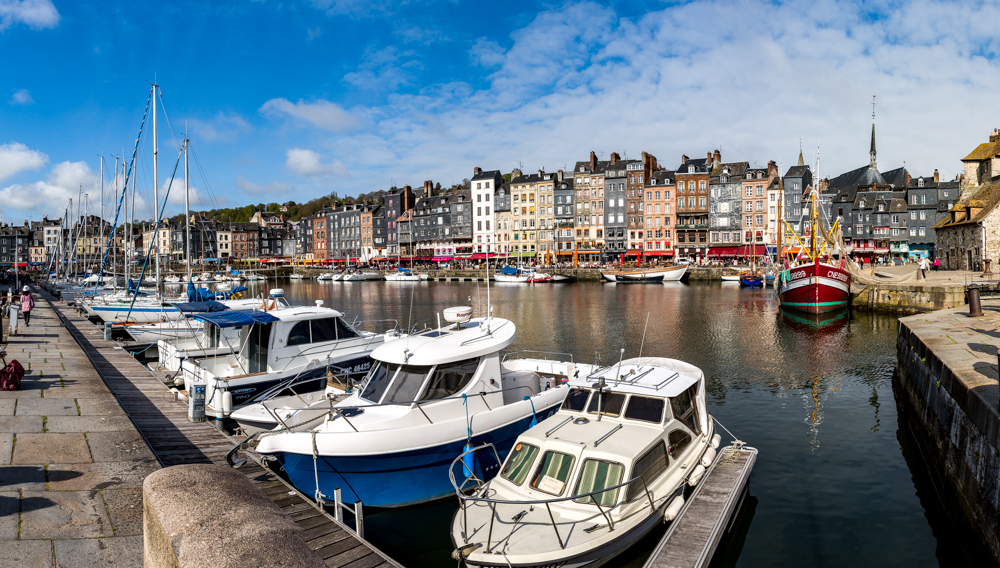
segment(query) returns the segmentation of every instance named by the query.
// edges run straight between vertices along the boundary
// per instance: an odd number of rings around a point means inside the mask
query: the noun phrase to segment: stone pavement
[[[30,328],[20,323],[19,336],[7,338],[7,360],[17,359],[27,370],[19,391],[0,391],[0,567],[138,567],[142,565],[142,480],[160,465],[72,336],[68,333],[47,301],[37,293]],[[10,321],[3,319],[5,335]]]

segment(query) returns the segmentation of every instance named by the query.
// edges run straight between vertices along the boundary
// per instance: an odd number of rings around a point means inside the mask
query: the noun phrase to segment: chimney
[[[474,175],[479,175],[482,171],[483,170],[479,167],[475,167],[474,170]]]
[[[432,196],[433,190],[433,184],[432,180],[426,180],[423,185],[424,195],[426,197]]]
[[[562,182],[564,179],[564,173],[562,169],[558,169],[560,170],[557,170],[557,178],[559,182]]]
[[[706,168],[711,169],[713,161],[713,156],[711,151],[707,152],[706,164]]]
[[[990,143],[993,143],[999,140],[1000,140],[1000,130],[996,129],[994,129],[989,138]]]
[[[939,173],[938,169],[936,169],[934,170],[933,179],[935,183],[939,182]]]
[[[594,151],[590,151],[590,171],[592,172],[596,170],[597,163],[597,159],[596,155]]]
[[[610,164],[615,166],[620,159],[620,155],[616,152],[612,152],[610,156]]]
[[[715,163],[721,162],[721,156],[720,149],[719,151],[718,149],[714,151],[713,160]]]
[[[688,162],[689,161],[689,157],[685,154],[681,156],[681,164],[684,164]]]

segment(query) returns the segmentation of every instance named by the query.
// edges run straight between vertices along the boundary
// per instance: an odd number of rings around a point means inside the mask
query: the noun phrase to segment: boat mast
[[[811,225],[811,255],[813,258],[814,262],[818,262],[816,243],[817,217],[817,201],[816,188],[814,187],[812,192],[811,201],[812,214]]]
[[[126,216],[127,230],[125,238],[127,243],[123,248],[125,252],[125,261],[129,266],[129,273],[130,271],[131,262],[135,252],[134,247],[133,233],[134,229],[136,181],[136,176],[132,176],[132,200],[130,208],[126,199],[127,214]],[[136,283],[137,287],[141,282]]]
[[[154,224],[158,226],[159,222],[158,197],[158,176],[157,157],[158,153],[157,132],[157,102],[158,86],[154,79],[154,83],[152,87],[153,134],[153,186]],[[153,243],[156,256],[155,259],[155,278],[157,291],[159,291],[161,280],[159,243]],[[156,232],[154,228],[153,234],[155,239]]]
[[[188,282],[192,282],[191,263],[190,238],[190,222],[189,199],[189,179],[188,156],[188,139],[183,140],[184,152],[184,177],[185,199],[185,261],[187,269]]]

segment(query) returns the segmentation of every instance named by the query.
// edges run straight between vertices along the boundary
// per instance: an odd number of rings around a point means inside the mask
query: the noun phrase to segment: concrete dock
[[[983,301],[984,317],[970,317],[968,306],[899,318],[897,341],[897,367],[893,377],[893,388],[899,411],[901,425],[909,428],[927,466],[936,490],[953,522],[964,528],[958,532],[971,537],[1000,563],[1000,416],[998,384],[998,350],[1000,346],[1000,300]]]
[[[757,456],[757,449],[748,447],[737,449],[727,447],[722,449],[700,483],[685,504],[645,563],[643,568],[703,568],[709,565],[719,544],[737,515],[748,490],[749,477]]]
[[[84,353],[47,301],[37,297],[29,328],[21,323],[19,336],[7,338],[7,360],[17,359],[27,370],[19,391],[0,391],[0,461],[0,567],[142,567],[142,480],[161,466]],[[3,318],[5,334],[10,320]]]

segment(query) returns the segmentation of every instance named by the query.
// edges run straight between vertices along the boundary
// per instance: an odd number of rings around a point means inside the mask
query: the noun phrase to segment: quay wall
[[[995,563],[1000,564],[1000,450],[1000,414],[998,410],[997,364],[996,347],[987,345],[953,327],[964,318],[974,327],[985,324],[993,329],[1000,323],[1000,313],[990,322],[966,316],[961,310],[950,309],[902,318],[898,321],[897,350],[897,366],[891,380],[902,426],[910,429],[929,472],[937,493],[961,536],[975,551],[991,555]]]
[[[966,304],[965,289],[963,285],[933,285],[907,284],[879,284],[868,286],[860,293],[853,295],[852,308],[902,315],[933,311],[950,308]]]

